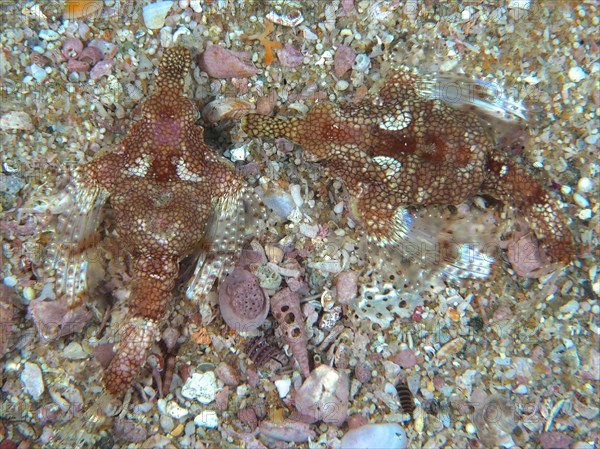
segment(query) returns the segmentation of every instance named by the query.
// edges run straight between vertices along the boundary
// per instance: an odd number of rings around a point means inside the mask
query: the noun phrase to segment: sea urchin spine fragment
[[[307,378],[310,374],[307,345],[307,338],[305,333],[303,316],[300,307],[300,296],[288,288],[285,288],[274,295],[271,299],[271,303],[272,313],[279,323],[284,333],[286,341],[287,341],[303,375]]]

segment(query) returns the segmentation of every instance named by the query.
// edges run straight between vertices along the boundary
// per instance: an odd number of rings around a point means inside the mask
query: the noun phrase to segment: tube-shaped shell
[[[306,333],[304,327],[303,315],[300,308],[300,296],[288,288],[285,288],[274,295],[271,299],[272,312],[279,323],[284,333],[285,338],[291,349],[294,356],[300,367],[302,374],[307,378],[310,374],[310,370],[308,358],[307,341]]]

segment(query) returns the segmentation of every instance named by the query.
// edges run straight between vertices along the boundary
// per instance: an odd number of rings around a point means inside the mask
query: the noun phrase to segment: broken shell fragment
[[[314,438],[315,432],[310,429],[310,425],[305,423],[287,419],[281,422],[262,421],[259,427],[259,432],[266,437],[276,440],[299,443],[308,441],[310,438]]]
[[[350,430],[346,434],[341,441],[341,449],[369,449],[375,447],[384,447],[390,449],[407,449],[407,440],[406,433],[400,425],[393,423],[382,423],[380,424],[370,424]]]
[[[240,52],[231,51],[219,45],[211,45],[198,57],[197,62],[200,68],[213,78],[240,78],[251,77],[257,73],[256,67],[250,62],[245,60],[247,54]]]
[[[306,333],[304,327],[304,319],[300,307],[300,296],[288,288],[285,288],[274,295],[271,299],[271,306],[275,317],[279,323],[284,333],[285,338],[291,349],[303,375],[308,378],[310,371],[308,359],[307,340]]]
[[[255,106],[248,102],[234,98],[222,98],[210,102],[202,109],[202,115],[205,121],[211,125],[223,120],[235,120],[240,118],[244,115],[254,110]]]
[[[231,272],[219,287],[219,304],[222,317],[227,325],[238,332],[242,335],[253,336],[257,335],[258,329],[266,319],[269,311],[269,301],[260,285],[260,279],[248,271],[238,267]]]
[[[508,398],[501,395],[493,395],[482,405],[476,409],[473,420],[477,431],[477,436],[486,447],[502,446],[511,447],[513,443],[511,434],[516,425],[514,405]]]
[[[80,39],[74,38],[69,38],[65,40],[62,46],[62,52],[65,58],[77,58],[83,49],[83,44]]]
[[[28,113],[23,111],[14,111],[4,114],[0,119],[0,129],[5,130],[9,129],[14,130],[29,130],[33,129],[33,125],[30,117]]]
[[[324,423],[340,427],[346,420],[348,415],[349,383],[347,376],[343,371],[339,371],[327,365],[319,365],[309,376],[297,392],[294,398],[295,405],[299,413],[304,417],[311,422],[323,421]]]
[[[276,24],[288,27],[295,27],[304,22],[304,18],[299,10],[295,9],[286,15],[282,14],[279,14],[274,11],[269,12],[266,16],[266,19]]]

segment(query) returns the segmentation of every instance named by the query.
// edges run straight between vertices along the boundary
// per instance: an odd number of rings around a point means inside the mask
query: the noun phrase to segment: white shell
[[[164,26],[166,17],[173,5],[174,1],[163,1],[155,3],[149,4],[144,6],[142,10],[144,22],[147,28],[152,29],[159,29]]]
[[[299,10],[295,10],[287,15],[279,14],[274,11],[272,11],[266,15],[266,19],[270,20],[272,22],[283,26],[290,27],[295,27],[301,24],[304,20],[304,18]]]
[[[217,384],[217,380],[214,372],[209,371],[204,373],[193,373],[186,381],[181,391],[182,396],[188,399],[195,399],[204,404],[208,404],[215,400],[216,394],[219,389]]]
[[[348,431],[341,441],[340,449],[367,449],[375,447],[384,447],[388,449],[407,449],[407,440],[405,431],[399,424],[383,423],[381,424],[368,424]]]

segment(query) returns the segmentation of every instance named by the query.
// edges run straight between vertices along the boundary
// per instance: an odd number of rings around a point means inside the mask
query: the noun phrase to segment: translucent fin
[[[65,295],[70,309],[80,305],[88,287],[88,266],[98,239],[97,229],[101,219],[102,208],[108,196],[106,191],[99,187],[76,181],[67,187],[67,197],[66,212],[60,217],[57,226],[57,236],[53,247],[54,253],[50,260],[54,267],[56,278],[56,298]]]
[[[469,278],[482,279],[489,276],[494,258],[484,253],[485,241],[475,233],[476,224],[465,217],[445,217],[441,214],[423,211],[410,212],[403,208],[398,208],[402,211],[395,214],[392,227],[402,229],[402,235],[393,241],[378,242],[378,245],[391,251],[389,259],[397,258],[401,263],[413,263],[423,267],[436,268],[445,276],[451,278]]]
[[[473,110],[489,118],[511,123],[516,123],[527,120],[526,114],[527,110],[521,101],[514,100],[507,95],[502,87],[493,82],[470,78],[460,74],[438,73],[424,75],[418,93],[429,99],[438,99],[458,109]]]
[[[218,200],[209,222],[204,241],[208,243],[206,250],[199,256],[194,273],[186,292],[188,298],[198,301],[202,300],[212,288],[216,279],[229,273],[239,257],[246,236],[257,233],[260,226],[263,209],[262,203],[256,194],[249,187],[243,187],[237,191]]]

